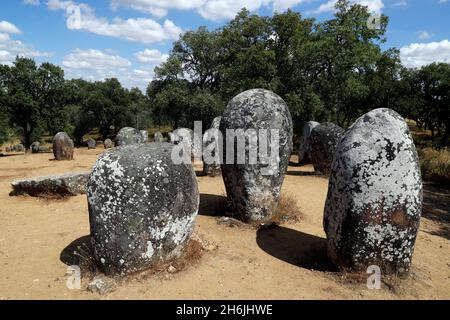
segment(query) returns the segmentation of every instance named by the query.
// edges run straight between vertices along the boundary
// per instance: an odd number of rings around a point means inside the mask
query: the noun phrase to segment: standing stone
[[[303,163],[309,161],[310,161],[310,135],[312,131],[316,126],[320,125],[320,123],[314,121],[310,121],[305,124],[305,125],[303,129],[299,147],[299,151],[298,158],[299,163]]]
[[[39,153],[40,151],[40,143],[38,142],[33,142],[30,147],[31,152],[34,153]]]
[[[344,131],[342,128],[332,123],[324,123],[313,128],[310,135],[310,157],[316,173],[324,175],[329,175],[331,171],[331,167],[333,159],[335,153],[335,149]]]
[[[164,142],[164,138],[161,132],[156,132],[154,135],[154,142],[160,143]]]
[[[405,274],[409,272],[422,209],[422,182],[418,158],[415,146],[407,125],[402,117],[390,109],[376,109],[362,116],[345,133],[337,148],[329,183],[329,189],[325,207],[324,222],[324,229],[327,235],[328,251],[331,260],[339,266],[365,272],[368,266],[373,265],[379,266],[384,274]]]
[[[253,89],[239,94],[230,101],[221,119],[220,130],[223,135],[223,155],[225,164],[222,165],[222,174],[233,214],[247,222],[264,222],[270,219],[276,210],[284,177],[288,167],[289,160],[292,150],[292,143],[293,129],[291,116],[288,107],[281,97],[270,91],[262,89]],[[269,139],[259,140],[260,145],[263,141],[267,144],[269,151],[265,152],[259,151],[268,155],[269,159],[263,162],[261,158],[251,164],[248,150],[257,151],[257,146],[254,142],[257,135],[266,132],[260,129],[269,129],[268,135],[276,138],[276,134],[272,136],[271,129],[276,130],[280,137],[274,142],[279,144],[279,151],[272,155],[274,146]],[[244,151],[234,143],[234,161],[229,162],[226,156],[227,152],[227,129],[241,129],[249,133],[251,143],[246,142]],[[245,164],[237,164],[236,155],[245,156]],[[249,132],[253,129],[254,133]]]
[[[23,144],[19,144],[14,147],[14,148],[16,152],[25,152],[25,148]]]
[[[128,127],[126,127],[121,129],[117,135],[115,140],[115,144],[117,147],[121,146],[137,144],[140,144],[144,142],[142,134],[140,131],[134,128]]]
[[[11,147],[6,147],[5,150],[6,153],[10,153],[11,151]]]
[[[96,149],[96,145],[97,145],[96,141],[93,139],[89,139],[87,143],[88,147],[89,150],[94,149]]]
[[[90,218],[91,234],[95,258],[107,275],[123,275],[149,268],[157,264],[180,256],[192,233],[199,206],[199,193],[196,177],[192,164],[175,165],[171,158],[173,145],[166,143],[152,143],[140,145],[132,145],[114,149],[101,155],[95,164],[87,186],[87,193]]]
[[[206,152],[210,154],[207,149],[208,148],[214,147],[215,153],[211,155],[210,159],[203,158],[203,174],[213,177],[217,176],[221,174],[221,158],[219,154],[220,153],[219,144],[219,137],[218,135],[221,121],[221,117],[216,117],[212,122],[210,129],[205,134],[203,140],[203,147],[204,153]]]
[[[176,142],[176,138],[174,134],[172,133],[174,132],[169,132],[168,134],[169,138],[169,142],[172,144],[175,144]]]
[[[149,138],[148,131],[146,130],[141,130],[142,140],[143,143],[147,143],[149,142]]]
[[[201,142],[202,137],[198,137],[194,134],[193,130],[186,128],[179,128],[173,132],[174,138],[173,136],[174,142],[174,143],[179,145],[182,144],[191,152],[191,156],[192,160],[195,156],[195,155],[200,153],[200,149],[202,145],[202,140]]]
[[[56,160],[60,161],[63,160],[73,160],[74,146],[74,144],[71,138],[64,132],[60,132],[55,135],[55,136],[53,140],[53,152]]]
[[[106,139],[104,142],[104,147],[105,149],[109,149],[114,147],[114,145],[111,139]]]

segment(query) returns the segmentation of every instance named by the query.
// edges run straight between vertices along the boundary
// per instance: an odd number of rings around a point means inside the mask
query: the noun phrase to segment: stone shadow
[[[225,196],[209,194],[205,194],[201,193],[200,196],[199,215],[217,217],[221,217],[226,215],[227,207],[227,199]]]
[[[429,232],[428,233],[442,237],[450,240],[450,187],[443,185],[425,182],[424,184],[422,217],[424,217],[438,223],[439,227],[438,230]]]
[[[95,262],[93,256],[93,251],[90,234],[82,237],[75,240],[62,250],[60,254],[60,261],[69,266],[79,266],[82,271],[95,271]]]
[[[337,272],[338,268],[333,265],[329,260],[327,256],[327,250],[326,239],[308,234],[281,226],[274,225],[266,228],[260,228],[257,232],[256,242],[261,249],[270,255],[281,260],[296,266],[309,269],[327,272]]]

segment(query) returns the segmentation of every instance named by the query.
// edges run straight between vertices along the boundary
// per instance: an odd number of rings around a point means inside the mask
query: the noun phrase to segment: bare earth
[[[67,265],[60,261],[60,256],[64,249],[74,241],[89,234],[88,210],[85,195],[62,200],[51,200],[26,197],[9,197],[10,183],[14,179],[89,170],[102,150],[77,149],[75,154],[76,160],[63,162],[50,161],[52,154],[22,155],[0,158],[0,299],[349,299],[450,299],[450,193],[446,190],[429,187],[425,193],[425,208],[415,250],[412,275],[409,279],[383,283],[382,290],[369,290],[366,286],[366,274],[360,282],[350,281],[348,277],[334,271],[327,263],[324,233],[322,229],[322,217],[327,188],[327,179],[306,174],[312,167],[290,167],[284,185],[283,192],[295,198],[303,214],[303,221],[260,231],[247,227],[230,227],[216,223],[222,211],[224,189],[222,178],[198,177],[201,196],[201,206],[197,223],[197,232],[204,239],[218,245],[216,250],[206,251],[198,262],[175,274],[158,274],[145,280],[133,278],[110,294],[102,297],[84,290],[69,290],[66,285]],[[196,170],[201,171],[201,165],[196,165]]]

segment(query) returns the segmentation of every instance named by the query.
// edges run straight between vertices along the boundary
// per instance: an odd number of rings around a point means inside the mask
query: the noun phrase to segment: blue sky
[[[47,61],[57,64],[64,68],[67,78],[82,77],[92,81],[109,77],[118,77],[126,87],[137,86],[144,89],[153,76],[153,70],[156,65],[165,60],[173,42],[181,32],[194,29],[203,24],[212,29],[223,26],[243,6],[258,14],[271,15],[275,10],[283,11],[289,8],[301,12],[303,16],[314,17],[319,21],[329,18],[333,15],[334,0],[131,0],[3,0],[0,5],[0,64],[10,64],[16,55],[32,57],[40,62]],[[418,67],[435,61],[450,62],[450,0],[352,0],[368,6],[375,13],[383,13],[390,17],[386,43],[383,48],[396,47],[401,49],[401,56],[404,64],[410,67]]]

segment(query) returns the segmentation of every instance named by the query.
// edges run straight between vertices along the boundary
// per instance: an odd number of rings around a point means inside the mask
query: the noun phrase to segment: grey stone
[[[219,154],[220,149],[220,145],[218,132],[220,127],[221,117],[216,117],[212,122],[211,127],[210,125],[210,130],[206,131],[203,140],[203,151],[208,153],[208,155],[213,152],[207,152],[210,148],[214,148],[214,150],[218,152],[210,155],[212,159],[204,159],[203,164],[203,174],[213,177],[221,175],[221,158]]]
[[[104,147],[105,149],[109,149],[114,147],[114,144],[112,140],[110,139],[106,139],[104,142]]]
[[[6,153],[10,153],[11,151],[11,147],[6,147],[5,150]]]
[[[176,138],[174,134],[172,133],[174,132],[169,132],[168,134],[169,138],[169,142],[173,144],[177,143],[176,142]]]
[[[53,152],[56,160],[60,161],[63,160],[73,160],[74,146],[74,144],[71,138],[64,132],[60,132],[55,135],[55,136],[53,140]]]
[[[14,151],[17,152],[25,152],[25,148],[23,144],[18,144],[14,146]]]
[[[220,130],[223,135],[223,155],[226,161],[227,145],[227,134],[226,129],[241,129],[245,131],[249,129],[259,130],[254,134],[259,134],[261,129],[278,130],[279,136],[279,150],[274,159],[262,162],[259,156],[256,164],[249,164],[249,151],[245,152],[245,164],[237,164],[236,157],[237,144],[234,145],[234,154],[235,159],[234,164],[226,163],[222,165],[222,173],[231,209],[234,215],[247,222],[264,222],[270,219],[275,212],[278,204],[281,189],[288,166],[289,160],[292,150],[292,142],[293,128],[291,116],[288,107],[281,97],[270,91],[262,89],[254,89],[239,94],[230,101],[221,119]],[[266,141],[268,146],[268,155],[272,154],[270,141]],[[258,147],[246,143],[246,149],[253,149]]]
[[[147,130],[141,130],[142,140],[143,143],[148,143],[149,141],[149,135]]]
[[[37,152],[42,153],[51,153],[51,151],[49,147],[39,146],[39,151]]]
[[[87,141],[87,145],[89,150],[94,149],[96,149],[97,143],[94,139],[90,139]]]
[[[202,137],[195,136],[193,130],[186,128],[180,128],[176,130],[173,133],[174,144],[181,145],[181,144],[185,146],[186,150],[190,150],[191,154],[191,158],[193,159],[197,153],[198,154],[200,158],[201,156],[200,150],[202,146]]]
[[[136,144],[140,144],[144,142],[144,140],[141,132],[138,130],[134,128],[128,127],[126,127],[121,129],[117,135],[115,140],[115,144],[117,147]]]
[[[407,125],[402,117],[390,109],[376,109],[362,116],[345,133],[337,148],[329,183],[329,189],[325,207],[324,228],[327,235],[328,251],[331,260],[339,266],[364,271],[372,264],[381,268],[383,274],[405,274],[409,272],[422,209],[422,182],[418,158],[415,146]]]
[[[30,147],[31,152],[34,153],[39,153],[40,151],[40,143],[38,142],[33,142]]]
[[[95,294],[106,295],[114,291],[117,287],[117,285],[113,279],[102,276],[96,276],[88,285],[87,290],[90,292]]]
[[[156,132],[154,135],[154,142],[160,143],[164,142],[164,138],[161,132]]]
[[[16,180],[11,183],[13,190],[9,196],[28,195],[35,197],[57,197],[74,196],[85,193],[87,183],[90,173],[88,172],[84,172],[80,173],[72,173],[59,176],[48,176],[22,180]]]
[[[111,150],[101,155],[94,166],[87,188],[87,192],[94,257],[104,272],[109,275],[124,275],[149,268],[162,261],[166,261],[180,256],[192,233],[199,206],[199,193],[196,177],[192,164],[175,165],[170,157],[175,146],[167,143],[149,143],[151,144],[132,145]]]
[[[310,161],[310,135],[312,131],[316,126],[320,125],[320,123],[313,121],[309,121],[304,125],[300,142],[299,149],[298,159],[299,163],[303,163],[309,161]]]
[[[317,126],[312,129],[310,136],[310,155],[311,161],[317,174],[328,175],[330,174],[333,158],[335,153],[335,149],[341,138],[344,131],[342,128],[332,123],[325,123]]]

